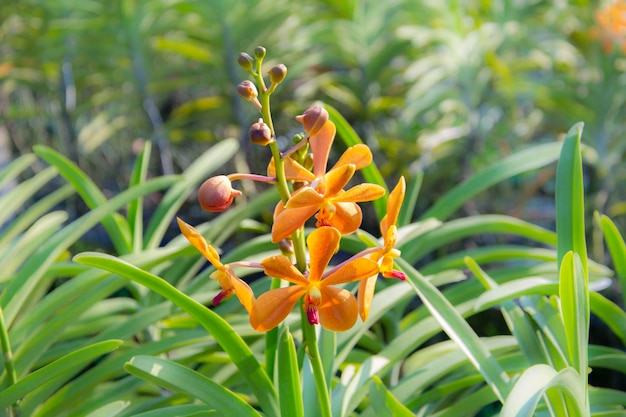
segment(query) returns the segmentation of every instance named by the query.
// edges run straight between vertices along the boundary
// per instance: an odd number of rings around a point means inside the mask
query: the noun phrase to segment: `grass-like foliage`
[[[0,170],[0,186],[22,179],[0,196],[0,263],[0,341],[3,359],[0,380],[0,411],[6,416],[172,416],[363,417],[384,416],[624,416],[626,394],[612,387],[590,385],[588,374],[602,368],[626,374],[625,351],[588,342],[592,315],[626,345],[626,312],[598,291],[614,273],[606,264],[589,259],[582,161],[582,123],[572,127],[563,140],[529,147],[491,164],[447,190],[420,217],[413,214],[426,176],[385,179],[370,149],[335,107],[313,106],[298,118],[305,132],[296,136],[292,146],[279,148],[269,100],[286,76],[286,67],[274,64],[266,77],[262,66],[267,51],[259,46],[251,56],[242,52],[238,61],[252,80],[239,85],[238,92],[263,118],[251,126],[249,137],[267,156],[267,172],[223,174],[217,169],[243,150],[236,139],[224,139],[208,149],[178,175],[148,176],[152,145],[148,141],[136,158],[129,184],[112,199],[70,159],[42,145]],[[555,231],[512,216],[494,213],[455,218],[460,208],[491,186],[556,164]],[[626,285],[626,243],[611,218],[596,212],[595,222],[605,239],[619,285]],[[86,233],[99,224],[112,244],[109,251],[76,253]],[[183,207],[196,193],[192,204],[213,211],[201,225],[186,224]],[[252,180],[273,185],[261,193],[235,190],[231,182]],[[61,208],[80,198],[90,210],[75,219]],[[344,152],[334,166],[328,163],[334,138]],[[145,196],[159,194],[158,204],[148,214],[144,206]],[[482,316],[503,324],[499,330],[476,324]],[[465,248],[458,243],[487,237],[479,247]],[[49,182],[55,180],[66,184],[41,197]],[[29,177],[26,172],[35,162],[48,166]],[[367,229],[366,216],[375,217],[380,229]]]

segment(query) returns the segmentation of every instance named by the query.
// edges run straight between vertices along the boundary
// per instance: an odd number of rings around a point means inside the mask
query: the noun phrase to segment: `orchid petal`
[[[362,218],[362,212],[360,208],[356,203],[349,202],[345,203],[341,202],[333,204],[335,211],[334,215],[330,221],[331,226],[339,230],[339,232],[343,235],[351,234],[357,230],[361,224]]]
[[[331,147],[335,137],[336,129],[334,123],[329,120],[327,120],[318,132],[314,135],[310,137],[309,141],[314,158],[314,165],[313,172],[316,177],[322,177],[326,171],[327,163]]]
[[[272,227],[272,242],[276,243],[288,237],[299,228],[303,226],[306,221],[319,209],[315,206],[288,209],[277,206],[276,210],[275,210],[274,223]],[[279,214],[275,215],[277,211]]]
[[[291,196],[287,202],[288,203],[284,206],[288,209],[295,208],[299,208],[313,206],[319,207],[324,201],[324,197],[312,188],[310,187],[303,187]]]
[[[357,281],[367,278],[378,273],[379,267],[377,263],[365,258],[358,258],[342,265],[335,270],[332,270],[327,276],[322,279],[322,286],[326,286]]]
[[[378,185],[367,183],[363,183],[355,186],[345,192],[338,195],[333,199],[334,201],[349,202],[362,202],[375,200],[381,197],[385,194],[385,189]]]
[[[332,197],[341,192],[353,176],[355,172],[355,167],[352,163],[347,165],[344,165],[330,171],[324,176],[325,186],[326,188],[323,194],[327,197]]]
[[[310,281],[319,281],[325,269],[333,256],[339,248],[339,242],[341,238],[340,232],[331,227],[322,227],[311,232],[307,239],[307,246],[311,255],[310,264],[310,272],[309,277]]]
[[[335,287],[321,287],[322,297],[322,301],[319,307],[319,312],[320,324],[325,328],[332,331],[345,331],[351,328],[356,323],[358,312],[357,301],[353,294],[347,290]]]
[[[372,276],[361,281],[359,287],[357,295],[358,306],[359,314],[362,320],[366,321],[368,317],[376,285],[377,279],[377,274]]]
[[[343,165],[354,164],[357,171],[365,167],[371,163],[373,158],[372,153],[370,149],[367,145],[363,144],[357,144],[347,149],[341,156],[332,169],[335,169]]]
[[[247,311],[249,313],[250,313],[255,300],[254,294],[252,290],[247,283],[232,274],[231,277],[231,284],[236,295],[241,303]]]
[[[389,195],[387,206],[387,213],[380,223],[381,233],[384,237],[388,229],[391,225],[395,225],[402,205],[406,190],[405,178],[401,176],[396,186]]]
[[[190,243],[202,254],[206,257],[213,266],[219,269],[223,269],[224,267],[220,260],[219,254],[217,252],[212,246],[208,244],[202,235],[196,229],[179,218],[177,220],[180,230]]]
[[[273,329],[287,317],[296,303],[306,291],[302,286],[290,286],[290,287],[274,289],[262,294],[253,304],[250,314],[250,324],[255,330],[263,332]]]
[[[302,181],[311,182],[315,180],[315,175],[300,164],[296,161],[291,158],[284,158],[284,169],[285,175],[287,180]],[[275,167],[274,158],[272,158],[269,164],[267,169],[267,173],[268,177],[276,178],[276,171]]]
[[[265,274],[271,277],[279,278],[295,284],[306,286],[309,282],[298,269],[293,266],[289,259],[281,255],[277,255],[264,259],[261,263],[264,269]]]

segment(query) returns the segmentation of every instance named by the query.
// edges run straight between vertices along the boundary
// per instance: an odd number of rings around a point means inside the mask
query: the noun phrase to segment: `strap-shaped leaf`
[[[166,359],[148,356],[137,356],[125,365],[125,369],[132,374],[170,390],[185,393],[207,404],[211,409],[215,409],[219,415],[245,417],[262,417],[257,411],[233,392],[203,375],[180,364]]]
[[[180,291],[164,280],[113,256],[96,253],[84,253],[75,256],[74,260],[79,263],[89,265],[112,272],[132,280],[146,287],[169,300],[195,318],[217,341],[239,369],[243,377],[248,381],[250,388],[255,394],[266,416],[279,416],[277,395],[271,382],[263,369],[246,343],[228,323],[217,314]]]

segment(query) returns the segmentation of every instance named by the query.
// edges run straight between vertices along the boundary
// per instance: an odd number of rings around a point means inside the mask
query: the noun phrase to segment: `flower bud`
[[[283,64],[278,64],[271,68],[268,72],[269,77],[272,84],[278,84],[284,80],[286,76],[287,72],[287,67]]]
[[[259,119],[257,123],[253,123],[249,131],[249,137],[252,143],[263,146],[265,146],[272,142],[273,139],[271,131],[269,127],[263,120],[264,119]]]
[[[248,54],[244,52],[240,53],[237,59],[238,62],[241,67],[250,72],[253,68],[254,61],[252,57]]]
[[[319,106],[313,106],[305,111],[302,115],[296,116],[297,121],[303,124],[305,132],[310,136],[315,135],[324,125],[329,118],[328,112],[323,108]]]
[[[237,87],[237,92],[241,98],[247,101],[251,101],[258,97],[258,92],[256,87],[251,81],[247,80],[240,83]]]
[[[230,179],[227,176],[222,175],[208,178],[200,187],[198,191],[198,199],[201,207],[205,210],[211,212],[221,212],[227,209],[231,205],[234,198],[242,194],[240,191],[233,189]]]
[[[265,48],[261,46],[257,46],[254,50],[254,56],[258,59],[262,59],[264,58],[266,54],[266,50]]]

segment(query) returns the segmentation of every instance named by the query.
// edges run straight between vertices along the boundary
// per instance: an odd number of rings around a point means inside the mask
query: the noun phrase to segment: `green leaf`
[[[253,353],[244,341],[228,323],[217,314],[183,293],[164,280],[138,268],[120,259],[107,255],[95,253],[83,253],[75,256],[74,260],[79,263],[96,267],[123,276],[140,284],[171,301],[196,319],[217,341],[239,369],[242,375],[246,379],[266,414],[272,416],[279,416],[278,402],[275,390],[266,373],[255,358]]]
[[[48,167],[27,180],[24,181],[12,188],[6,193],[0,195],[0,207],[3,207],[0,211],[0,224],[4,224],[10,217],[23,208],[28,200],[33,198],[35,194],[46,184],[59,174],[55,167]]]
[[[59,173],[70,183],[71,183],[90,209],[96,208],[105,204],[107,199],[100,189],[96,185],[83,171],[70,160],[53,149],[44,146],[38,145],[33,148],[37,155],[53,166],[58,169]],[[123,254],[128,253],[130,249],[130,231],[126,222],[115,216],[115,213],[111,212],[102,219],[102,224],[106,229],[118,253]]]
[[[34,391],[40,389],[46,385],[60,379],[67,379],[74,375],[91,362],[97,358],[119,347],[123,342],[119,340],[110,340],[91,345],[75,351],[31,373],[23,378],[13,385],[0,392],[0,409],[4,409]]]
[[[181,417],[192,417],[217,416],[217,414],[214,410],[206,411],[206,406],[203,404],[192,404],[190,405],[182,405],[163,408],[156,410],[149,411],[134,415],[134,417],[170,417],[174,416]]]
[[[577,254],[570,251],[565,254],[560,270],[559,290],[561,314],[568,346],[568,351],[570,363],[580,376],[582,385],[587,386],[587,352],[589,332],[590,309],[589,304],[589,293],[583,271],[582,264]]]
[[[258,417],[262,416],[256,410],[234,393],[203,375],[180,364],[166,359],[148,356],[137,356],[132,358],[130,362],[125,365],[125,369],[132,374],[170,390],[185,393],[204,402],[220,414],[226,416]]]
[[[139,196],[145,195],[170,185],[177,177],[159,177],[146,182],[140,186],[125,191],[66,226],[41,245],[40,249],[22,266],[15,276],[4,289],[0,297],[0,304],[6,306],[4,310],[7,323],[10,327],[31,293],[36,289],[44,274],[53,263],[67,248],[104,218]]]
[[[3,167],[0,171],[0,189],[4,188],[8,184],[12,181],[16,179],[22,172],[29,168],[35,163],[37,159],[35,155],[28,153],[29,154],[24,154],[12,160],[9,165]]]
[[[584,123],[578,123],[571,128],[567,135],[563,144],[557,168],[556,183],[556,227],[558,242],[557,248],[558,256],[558,266],[562,265],[563,258],[567,252],[572,251],[579,256],[586,281],[588,276],[587,254],[585,238],[584,205],[584,194],[582,168],[582,159],[580,149],[580,142]]]
[[[414,233],[400,234],[398,247],[401,251],[403,259],[413,263],[434,250],[447,244],[468,236],[487,233],[497,233],[521,236],[542,243],[550,245],[556,244],[556,235],[551,231],[535,225],[512,217],[501,215],[482,215],[462,218],[449,221],[432,230],[424,231],[418,229]]]
[[[595,219],[600,224],[607,245],[620,286],[624,305],[626,306],[626,244],[621,234],[612,220],[608,216],[595,213]]]
[[[502,417],[522,417],[526,416],[530,417],[534,416],[538,404],[543,395],[550,389],[555,389],[561,392],[571,400],[575,404],[577,408],[575,416],[589,416],[589,411],[585,409],[584,401],[585,395],[583,387],[580,384],[578,373],[572,368],[566,368],[559,372],[546,365],[539,364],[530,367],[523,373],[514,386],[503,405],[500,415]]]
[[[448,192],[419,218],[426,219],[432,217],[442,220],[446,219],[471,198],[488,188],[497,183],[525,172],[545,166],[557,160],[561,147],[561,143],[548,143],[535,146],[506,157],[489,167],[483,169],[458,185]]]
[[[556,294],[558,291],[558,282],[540,277],[527,277],[529,278],[518,279],[510,282],[504,283],[482,294],[476,301],[476,310],[484,310],[499,305],[509,300],[525,296],[536,295],[545,295]]]
[[[399,401],[393,395],[385,386],[378,376],[373,376],[374,384],[370,384],[370,388],[369,390],[371,403],[378,417],[412,417],[415,415]]]
[[[397,263],[407,275],[407,281],[450,338],[459,345],[460,349],[465,353],[472,364],[482,375],[497,397],[502,400],[507,396],[510,389],[509,380],[505,372],[469,325],[440,291],[429,282],[416,270],[402,258],[397,258]]]
[[[131,229],[132,243],[132,248],[133,252],[140,251],[143,246],[143,198],[139,198],[129,203],[127,214],[128,222]],[[149,165],[149,161],[152,147],[152,141],[146,141],[142,149],[135,162],[131,176],[129,189],[146,181]]]
[[[288,327],[284,326],[279,335],[276,366],[277,364],[278,389],[280,404],[281,416],[287,416],[300,417],[304,416],[302,389],[300,382],[300,375],[293,337],[289,331]]]
[[[602,295],[596,292],[589,292],[590,301],[590,308],[594,315],[603,321],[620,339],[625,346],[626,344],[626,312],[616,304]]]
[[[324,108],[328,111],[331,120],[335,123],[338,134],[346,145],[348,147],[363,143],[356,132],[342,115],[334,108],[328,104],[324,104]],[[386,182],[375,164],[376,163],[371,163],[360,171],[362,174],[366,182],[377,184],[387,189]],[[388,196],[386,195],[374,201],[373,202],[378,218],[381,219],[385,215]]]
[[[131,404],[127,401],[114,401],[88,414],[86,417],[114,417],[118,415]]]

